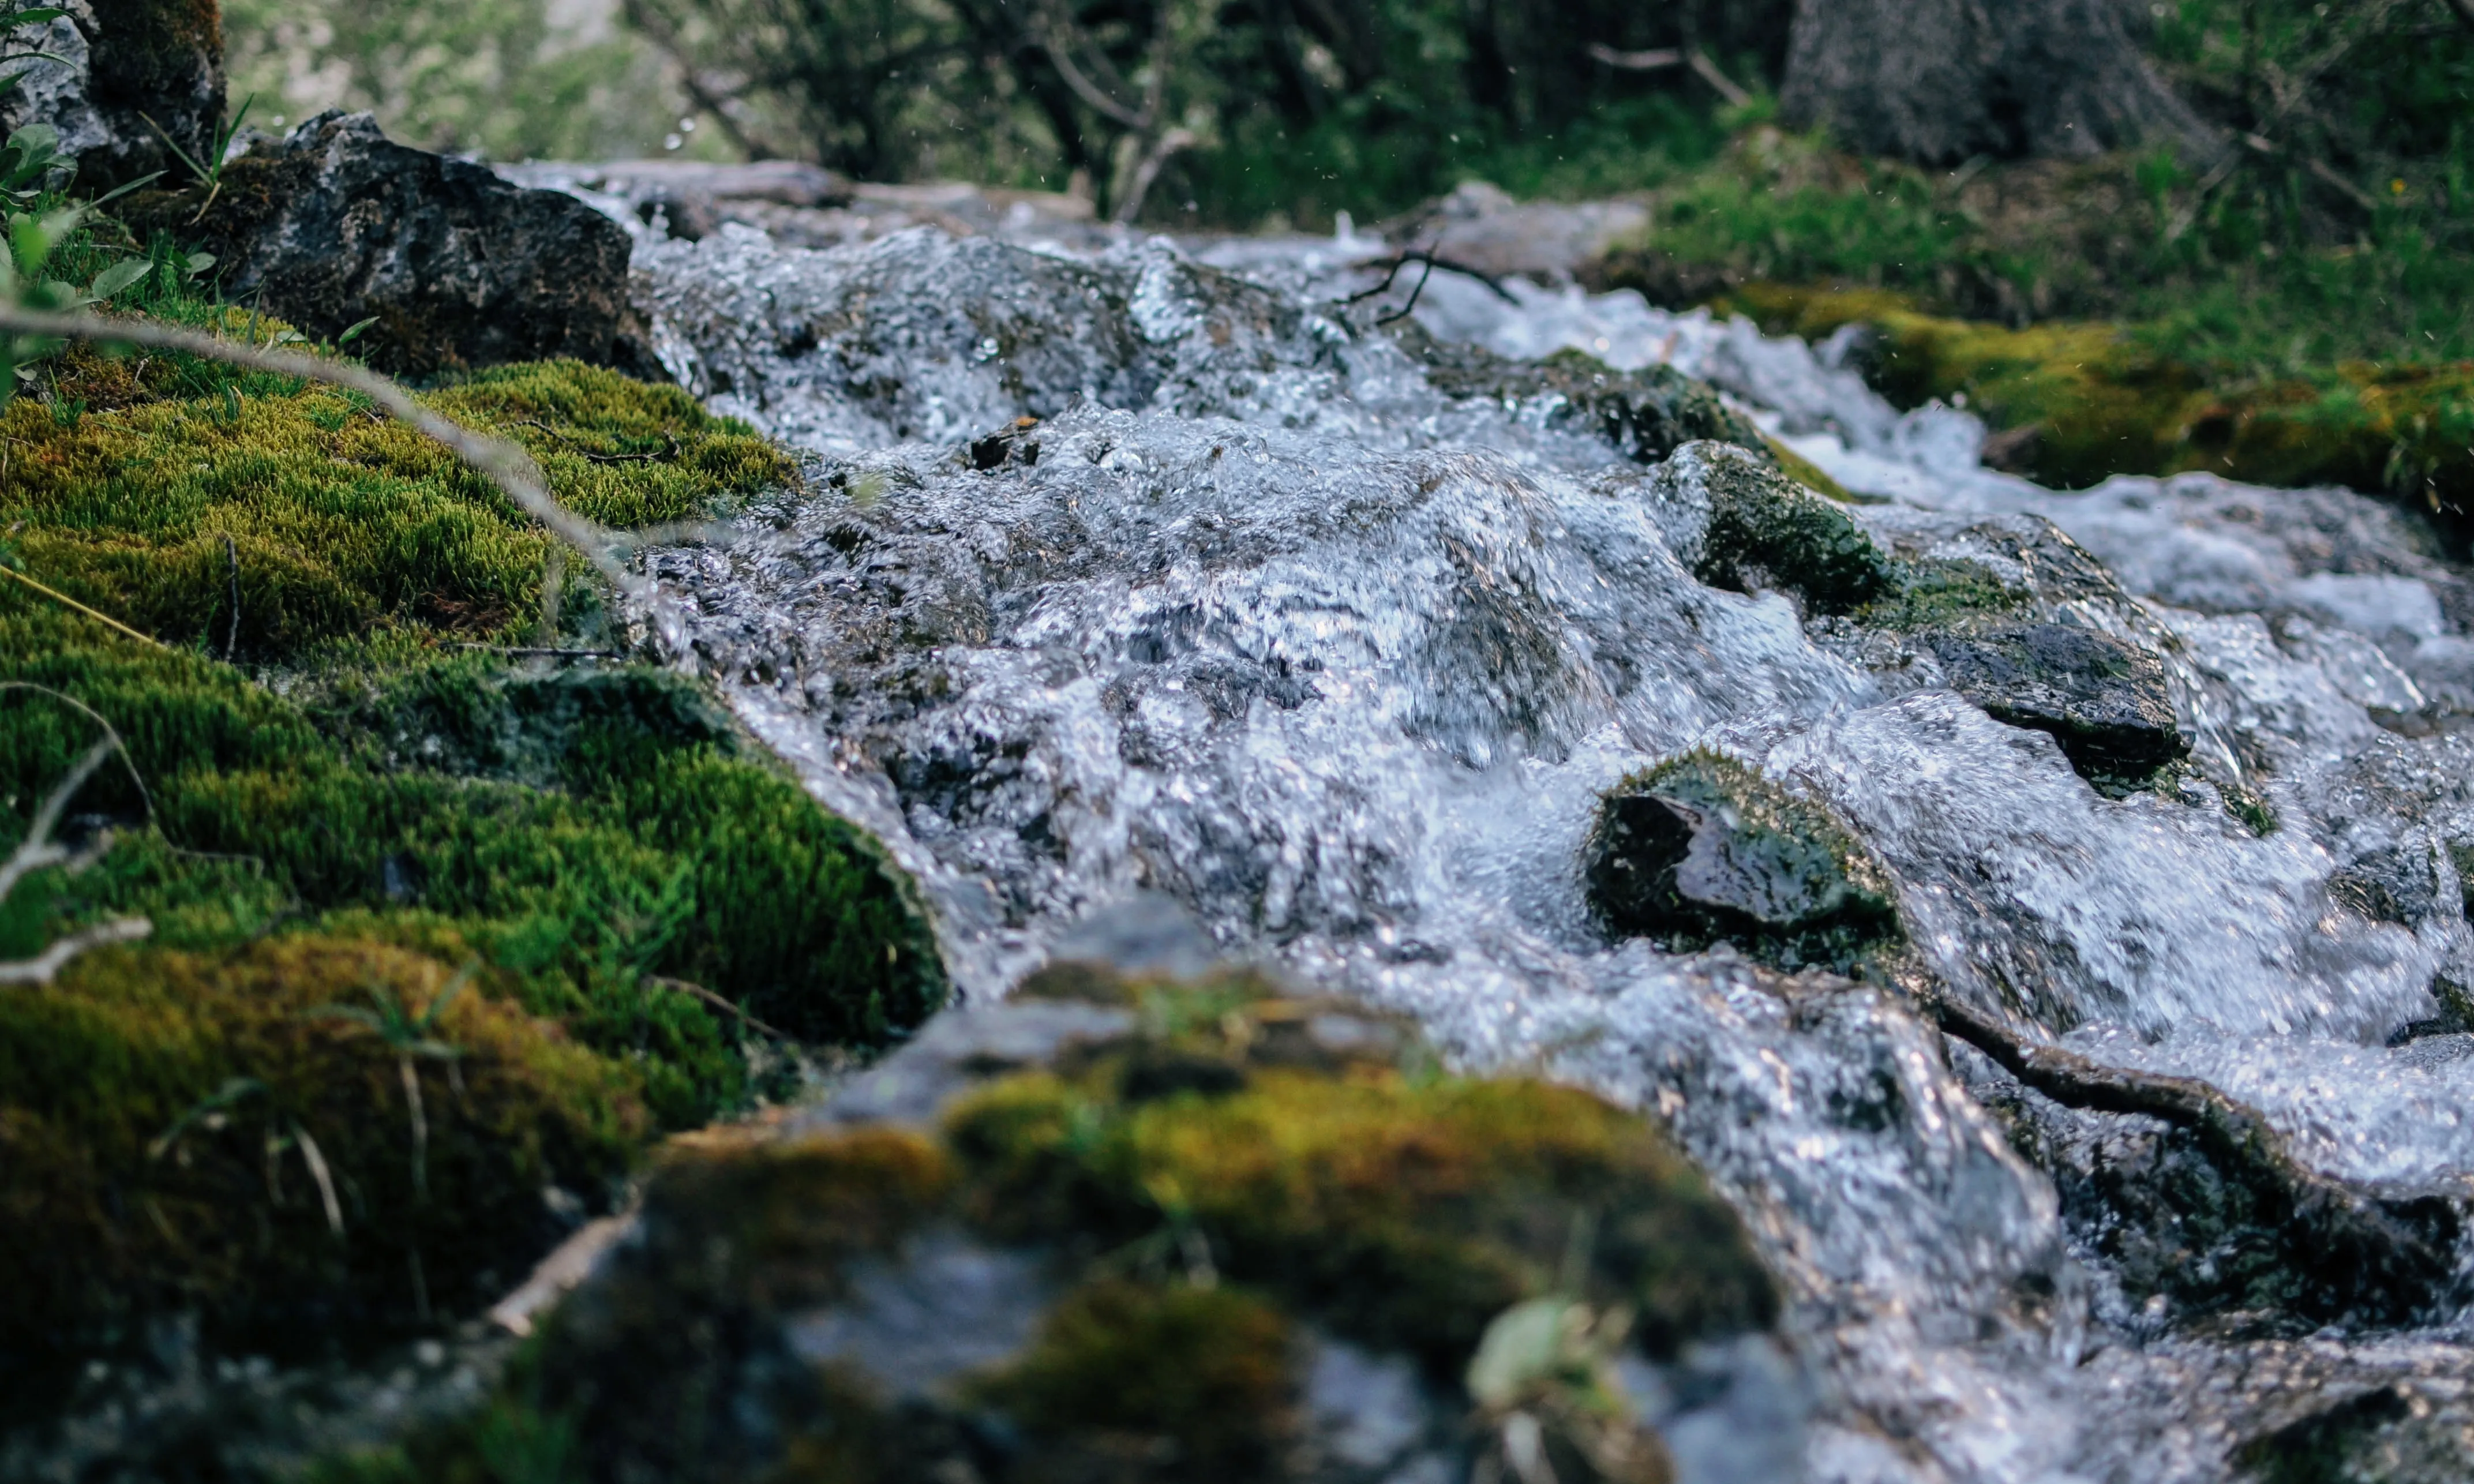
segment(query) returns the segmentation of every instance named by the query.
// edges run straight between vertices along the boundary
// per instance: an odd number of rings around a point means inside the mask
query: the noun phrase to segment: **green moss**
[[[1260,1299],[1232,1289],[1103,1278],[1078,1288],[1051,1308],[1029,1350],[971,1389],[976,1398],[1016,1419],[1048,1441],[1097,1455],[1104,1467],[1108,1434],[1160,1440],[1174,1450],[1158,1461],[1198,1481],[1248,1480],[1266,1475],[1283,1433],[1294,1386],[1292,1325],[1285,1314]]]
[[[1735,444],[1764,458],[1775,457],[1775,449],[1749,421],[1728,407],[1710,387],[1661,364],[1620,373],[1577,350],[1566,349],[1536,361],[1512,360],[1469,343],[1437,341],[1412,320],[1393,330],[1402,349],[1424,365],[1429,382],[1445,396],[1538,406],[1548,426],[1569,426],[1603,436],[1638,463],[1656,463],[1688,441],[1710,439]]]
[[[1788,969],[1821,965],[1845,973],[1902,940],[1892,888],[1883,872],[1824,807],[1789,794],[1755,770],[1724,755],[1698,749],[1626,778],[1605,793],[1585,852],[1585,877],[1591,907],[1611,934],[1652,937],[1670,951],[1695,951],[1723,940],[1766,962]]]
[[[2199,470],[2274,487],[2332,483],[2389,496],[2434,515],[2461,543],[2474,527],[2474,363],[2394,365],[2347,360],[2305,376],[2244,377],[2162,353],[2147,340],[2113,324],[2058,322],[2019,328],[1926,314],[1902,296],[1879,291],[1798,289],[1758,282],[1736,288],[1731,298],[1773,329],[1818,336],[1848,323],[1866,323],[1881,336],[1875,380],[1897,402],[1961,400],[1998,430],[1991,447],[1997,461],[2052,485],[2086,487],[2115,473],[2162,474]]]
[[[1844,614],[1887,593],[1893,586],[1892,569],[1869,537],[1838,503],[1784,476],[1755,454],[1712,445],[1695,469],[1709,502],[1709,516],[1694,572],[1704,583],[1744,592],[1782,587],[1799,594],[1811,612]]]
[[[190,382],[178,368],[71,354],[51,369],[54,386],[96,393],[72,421],[21,398],[0,416],[10,465],[0,514],[21,571],[168,641],[145,645],[15,581],[0,587],[0,784],[14,832],[97,733],[87,707],[125,738],[129,756],[82,789],[71,813],[114,840],[89,869],[35,875],[0,904],[0,959],[23,958],[82,924],[143,914],[156,928],[146,951],[109,956],[11,1004],[45,1010],[0,1020],[0,1064],[41,1073],[0,1078],[0,1124],[32,1154],[0,1161],[0,1197],[21,1215],[28,1262],[104,1265],[54,1276],[38,1324],[0,1336],[0,1362],[36,1342],[99,1343],[152,1309],[194,1303],[230,1331],[278,1328],[305,1305],[348,1323],[327,1331],[374,1338],[414,1318],[407,1253],[421,1252],[433,1314],[466,1313],[547,1241],[542,1185],[573,1180],[595,1202],[651,1131],[699,1124],[764,1092],[747,1019],[813,1042],[875,1043],[922,1019],[943,994],[934,943],[910,891],[864,836],[824,813],[694,685],[649,665],[525,669],[451,639],[590,640],[603,620],[595,593],[578,584],[548,612],[546,538],[487,486],[345,398],[277,379]],[[429,395],[442,411],[530,437],[554,488],[603,521],[692,518],[785,475],[782,454],[675,393],[564,363],[505,369]],[[404,1172],[408,1117],[394,1058],[303,1010],[330,1001],[370,1010],[355,963],[397,964],[382,993],[474,965],[470,1014],[503,1044],[468,1103],[434,1091],[436,1179],[424,1218],[374,1167]],[[348,1209],[344,1250],[294,1242],[294,1227],[326,1229],[299,1165],[251,1146],[249,1171],[283,1170],[284,1187],[199,1215],[135,1199],[162,1175],[147,1142],[237,1078],[257,1084],[227,1122],[281,1140],[297,1120],[329,1155]],[[352,1106],[317,1104],[315,1082],[332,1076],[337,1097],[376,1078]],[[239,645],[231,645],[231,550],[239,555]],[[211,657],[234,647],[269,685]],[[601,464],[579,450],[654,458]]]
[[[934,1477],[946,1458],[997,1458],[1011,1478],[1235,1479],[1273,1475],[1295,1439],[1292,1411],[1309,1338],[1325,1334],[1419,1362],[1438,1396],[1460,1388],[1482,1340],[1510,1309],[1543,1297],[1639,1318],[1594,1330],[1599,1360],[1631,1344],[1656,1356],[1773,1323],[1778,1300],[1736,1218],[1654,1127],[1584,1092],[1520,1078],[1446,1077],[1409,1027],[1336,1002],[1291,999],[1249,972],[1178,983],[1064,963],[1037,974],[1017,994],[1131,1009],[1129,1030],[961,1089],[928,1127],[740,1126],[674,1139],[657,1162],[637,1235],[551,1318],[531,1380],[500,1397],[538,1417],[571,1419],[593,1476],[868,1480]],[[921,1242],[951,1253],[958,1242],[990,1257],[998,1309],[1027,1301],[1039,1314],[1020,1349],[890,1399],[861,1360],[797,1360],[796,1339],[855,1292],[903,1292]],[[413,1457],[471,1456],[470,1444],[413,1447]]]
[[[479,640],[525,630],[539,621],[549,536],[439,446],[347,394],[273,377],[198,385],[175,363],[134,365],[80,355],[60,370],[55,401],[85,401],[90,409],[70,424],[22,398],[0,417],[10,454],[6,514],[23,524],[15,557],[29,574],[157,638],[262,663],[295,661],[315,645],[405,628]],[[524,443],[561,499],[591,519],[624,527],[688,519],[792,476],[786,456],[741,427],[708,416],[685,395],[572,362],[498,368],[426,398],[438,411]],[[608,463],[587,455],[653,453],[646,462]]]
[[[12,1237],[0,1256],[0,1277],[15,1296],[0,1322],[0,1354],[27,1355],[109,1341],[154,1312],[200,1311],[213,1330],[297,1351],[322,1326],[396,1327],[483,1304],[518,1277],[555,1228],[541,1192],[557,1185],[597,1200],[624,1172],[649,1122],[632,1071],[583,1048],[499,991],[447,998],[431,1035],[455,1055],[412,1058],[424,1113],[417,1135],[398,1057],[380,1034],[329,1010],[386,1002],[419,1014],[454,983],[451,963],[360,938],[313,932],[206,954],[154,948],[94,952],[73,964],[55,985],[0,996],[0,1197]],[[322,1163],[337,1206],[330,1217],[318,1175]]]
[[[954,1109],[947,1131],[969,1180],[969,1208],[988,1229],[1012,1237],[1132,1242],[1189,1228],[1205,1234],[1220,1270],[1311,1312],[1342,1334],[1457,1365],[1496,1312],[1553,1285],[1575,1222],[1590,1223],[1598,1235],[1588,1291],[1637,1309],[1644,1341],[1661,1353],[1693,1335],[1766,1323],[1771,1298],[1757,1265],[1733,1246],[1734,1220],[1661,1136],[1637,1119],[1580,1091],[1521,1080],[1469,1081],[1399,1066],[1407,1035],[1364,1060],[1316,1053],[1303,1028],[1311,1010],[1278,1000],[1195,1017],[1186,1030],[1113,1050],[1068,1073],[1031,1073],[997,1083]],[[1215,1063],[1230,1075],[1159,1079],[1165,1049],[1190,1069]],[[1243,980],[1166,995],[1245,993]]]

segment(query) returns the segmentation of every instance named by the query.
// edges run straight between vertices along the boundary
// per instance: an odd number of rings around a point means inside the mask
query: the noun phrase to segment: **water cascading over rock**
[[[1658,1117],[1737,1211],[1785,1298],[1780,1330],[1810,1385],[1794,1436],[1814,1477],[2012,1480],[2064,1475],[2219,1480],[2296,1426],[2361,1455],[2450,1457],[2458,1191],[2474,1154],[2454,1111],[2474,1087],[2474,1040],[2453,1020],[2474,960],[2453,863],[2474,836],[2461,708],[2474,704],[2465,584],[2394,514],[2350,495],[2254,493],[2200,476],[2055,496],[1976,464],[1973,424],[1943,408],[1900,417],[1794,346],[1629,300],[1434,283],[1408,336],[1341,304],[1346,269],[1314,245],[1231,247],[1226,273],[1159,242],[1086,256],[920,231],[860,248],[798,253],[727,223],[693,244],[639,235],[640,292],[667,367],[686,386],[813,453],[806,482],[647,560],[677,606],[662,632],[828,803],[879,833],[935,902],[954,976],[968,995],[1000,998],[1082,920],[1146,891],[1174,899],[1222,951],[1414,1019],[1461,1066],[1533,1066]],[[1723,1477],[1752,1429],[1679,1423],[1664,1442],[1685,1477]],[[1765,389],[1762,406],[1697,401],[1653,362]],[[2319,1425],[2326,1396],[2406,1398]],[[1814,461],[1855,503],[1780,476]],[[1589,346],[1605,369],[1521,360]],[[1785,1382],[1737,1375],[1734,1408]]]

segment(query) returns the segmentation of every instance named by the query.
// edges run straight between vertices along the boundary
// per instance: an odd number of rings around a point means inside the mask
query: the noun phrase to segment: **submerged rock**
[[[391,142],[369,115],[329,111],[228,163],[210,202],[204,188],[140,194],[121,211],[139,230],[161,228],[205,245],[218,259],[225,293],[249,299],[318,338],[335,337],[363,320],[375,320],[353,348],[382,369],[416,376],[519,360],[568,357],[657,375],[657,366],[636,351],[626,287],[630,243],[623,230],[568,194],[512,186],[484,167]]]
[[[1672,952],[1730,941],[1766,962],[1792,969],[1817,964],[1847,972],[1870,952],[1898,940],[1896,908],[1886,877],[1823,806],[1792,797],[1755,770],[1720,754],[1697,751],[1628,777],[1606,793],[1587,845],[1585,870],[1592,907],[1612,933],[1654,937]]]
[[[1349,1480],[1464,1475],[1478,1453],[1545,1451],[1563,1478],[1647,1484],[1671,1477],[1655,1424],[1686,1414],[1660,1369],[1771,1326],[1777,1299],[1734,1218],[1653,1127],[1587,1094],[1525,1080],[1444,1077],[1405,1024],[1338,1003],[1287,997],[1249,972],[1175,983],[1069,962],[1036,975],[1011,1003],[950,1017],[982,1026],[963,1040],[1017,1048],[993,1061],[922,1041],[822,1111],[679,1141],[660,1160],[637,1232],[554,1315],[521,1405],[573,1417],[589,1477],[862,1478]],[[473,1443],[450,1433],[415,1441],[414,1457],[441,1465]],[[885,1083],[943,1087],[934,1103],[883,1097]],[[1063,1010],[1081,1027],[1067,1037],[1044,1028]]]
[[[1935,633],[1927,639],[1950,686],[2000,721],[2051,733],[2081,775],[2105,783],[2136,785],[2190,751],[2177,726],[2164,667],[2153,654],[2101,632],[2064,624],[2035,623],[1959,633]]]

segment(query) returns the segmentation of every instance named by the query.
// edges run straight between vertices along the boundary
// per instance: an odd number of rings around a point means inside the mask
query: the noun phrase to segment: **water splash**
[[[2462,580],[2389,511],[2343,492],[2262,492],[2194,476],[2059,496],[1977,465],[1980,425],[1945,407],[1898,414],[1812,347],[1639,302],[1435,278],[1417,311],[1429,331],[1521,357],[1579,347],[1619,369],[1663,363],[1714,379],[1787,444],[1878,504],[1858,511],[1884,549],[1978,571],[2043,620],[2106,632],[2161,657],[2193,762],[2155,791],[2102,796],[2045,732],[2002,725],[1951,692],[1928,652],[1843,620],[1806,620],[1789,596],[1707,587],[1686,561],[1702,517],[1548,398],[1447,394],[1340,291],[1365,280],[1327,244],[1225,246],[1226,273],[1158,241],[1082,257],[925,231],[813,254],[729,226],[699,243],[646,243],[637,261],[666,359],[688,386],[814,455],[807,484],[649,562],[680,605],[681,647],[829,804],[881,834],[938,904],[947,955],[966,994],[998,995],[1089,912],[1146,888],[1180,900],[1225,949],[1413,1013],[1467,1063],[1534,1063],[1661,1115],[1743,1211],[1794,1298],[1788,1332],[1820,1390],[1804,1463],[1816,1479],[2224,1479],[2236,1445],[2286,1425],[2313,1386],[2403,1386],[2444,1415],[2458,1331],[2214,1340],[2128,1298],[1980,1096],[1999,1074],[1949,1051],[1902,993],[1605,940],[1583,902],[1578,851],[1599,791],[1631,770],[1697,745],[1728,751],[1833,810],[1888,871],[1928,977],[2110,1065],[2206,1079],[2261,1108],[2311,1166],[2360,1182],[2462,1193],[2463,1036],[2383,1044],[2474,973],[2452,852],[2474,843],[2466,741],[2453,731],[2474,658]]]

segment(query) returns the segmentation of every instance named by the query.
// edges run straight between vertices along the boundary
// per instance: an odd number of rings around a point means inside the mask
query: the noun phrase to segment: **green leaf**
[[[348,345],[376,323],[379,317],[374,315],[357,322],[344,330],[336,341],[338,347]]]
[[[200,252],[189,254],[183,262],[182,271],[184,278],[194,279],[216,265],[217,257],[212,253]]]
[[[154,268],[151,259],[139,257],[124,260],[106,269],[93,280],[88,291],[96,300],[108,300],[142,280]]]
[[[0,17],[0,26],[22,27],[44,24],[66,15],[68,11],[59,8],[37,8],[13,12]]]

